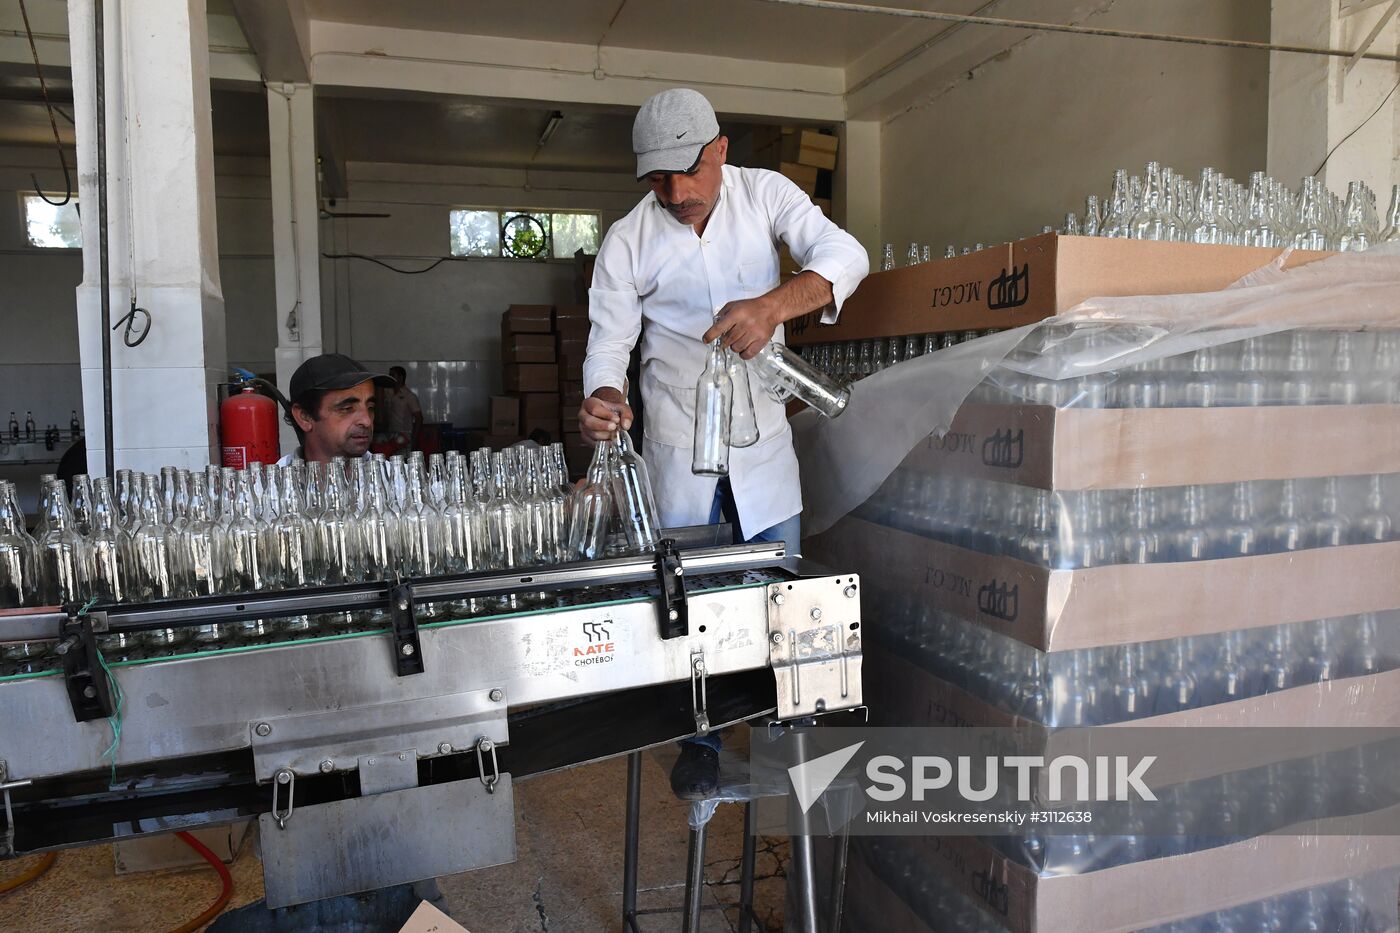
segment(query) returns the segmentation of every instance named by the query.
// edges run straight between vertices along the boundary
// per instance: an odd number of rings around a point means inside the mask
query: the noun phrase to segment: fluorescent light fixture
[[[542,148],[547,144],[564,118],[561,111],[555,110],[551,114],[545,127],[539,138],[538,145]]]

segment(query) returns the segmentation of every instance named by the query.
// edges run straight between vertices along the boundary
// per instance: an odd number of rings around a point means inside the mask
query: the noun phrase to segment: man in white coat
[[[608,231],[597,256],[589,295],[590,337],[584,366],[585,400],[578,415],[582,434],[595,442],[632,425],[625,378],[631,351],[640,334],[644,446],[663,527],[732,521],[740,541],[785,541],[794,552],[799,547],[801,499],[797,462],[783,405],[770,398],[750,375],[760,439],[750,447],[730,450],[729,475],[725,480],[691,474],[696,384],[714,339],[749,360],[771,340],[783,341],[783,322],[824,307],[823,321],[834,322],[842,304],[869,271],[869,257],[857,241],[826,218],[804,192],[778,172],[726,166],[727,144],[709,102],[697,91],[677,87],[654,96],[642,104],[632,129],[638,176],[652,192]],[[672,775],[673,789],[683,798],[707,797],[716,789],[719,740],[713,734],[686,742]],[[778,249],[785,244],[803,271],[780,283]]]

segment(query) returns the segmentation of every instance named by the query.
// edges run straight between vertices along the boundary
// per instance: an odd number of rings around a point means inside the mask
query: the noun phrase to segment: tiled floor
[[[443,878],[440,883],[454,918],[473,933],[614,933],[620,931],[626,776],[626,759],[616,759],[516,783],[517,861],[509,865]],[[102,930],[106,933],[152,933],[172,929],[196,914],[218,894],[218,879],[207,869],[117,877],[110,846],[64,852],[51,870],[36,882],[0,899],[0,931]],[[673,799],[667,778],[674,751],[663,749],[643,755],[642,833],[639,866],[639,908],[681,907],[687,858],[687,805]],[[703,933],[732,933],[737,927],[743,808],[720,806],[711,822],[706,855],[706,883]],[[782,930],[787,840],[763,838],[759,840],[755,907],[770,931]],[[262,897],[261,866],[248,843],[232,867],[236,888],[231,908]],[[681,929],[680,913],[658,913],[641,917],[642,933],[668,933]],[[0,862],[0,882],[23,871],[30,861]],[[741,745],[743,729],[738,729],[733,744]]]

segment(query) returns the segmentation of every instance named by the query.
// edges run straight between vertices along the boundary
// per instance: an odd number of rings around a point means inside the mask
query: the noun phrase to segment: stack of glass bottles
[[[1319,933],[1389,933],[1398,923],[1395,893],[1400,872],[1389,869],[1278,894],[1229,908],[1147,928],[1142,933],[1255,933],[1298,930]],[[851,841],[854,852],[904,905],[909,911],[941,933],[1002,933],[1007,929],[987,903],[960,889],[946,873],[926,869],[918,840],[889,837],[866,837]],[[850,898],[848,909],[853,918],[865,919],[859,929],[875,929],[889,921],[887,916],[871,909],[878,906],[874,898]]]
[[[1349,181],[1344,193],[1330,191],[1316,176],[1303,176],[1296,191],[1263,172],[1253,172],[1243,184],[1208,166],[1192,177],[1154,161],[1147,163],[1142,174],[1131,176],[1125,168],[1116,170],[1106,195],[1090,194],[1084,198],[1082,212],[1068,212],[1058,226],[1046,225],[1028,235],[1047,233],[1214,244],[1359,252],[1400,238],[1400,185],[1392,186],[1389,209],[1382,218],[1376,193],[1361,181]],[[929,248],[912,244],[905,255],[905,266],[929,261]],[[979,242],[974,246],[946,246],[942,257],[951,258],[986,248]],[[885,244],[882,270],[894,269],[894,244]]]
[[[952,331],[808,345],[798,348],[803,360],[821,373],[840,383],[851,383],[886,368],[914,358],[999,332],[995,327],[979,330]]]
[[[144,602],[187,597],[238,594],[542,565],[602,556],[602,546],[579,547],[576,538],[607,533],[607,522],[587,521],[589,489],[576,493],[568,483],[562,444],[543,448],[482,449],[467,458],[456,453],[365,458],[279,467],[254,463],[244,470],[210,467],[199,473],[167,467],[155,475],[119,470],[115,481],[77,477],[72,497],[54,477],[45,479],[38,522],[30,531],[12,483],[0,481],[0,608]],[[625,435],[599,447],[608,499],[607,521],[619,521],[622,553],[654,550],[660,530],[646,467]],[[368,612],[239,624],[237,632],[215,626],[106,637],[103,648],[116,654],[174,648],[188,641],[217,645],[270,636],[331,634],[381,626],[383,620]],[[4,648],[0,677],[56,662],[39,654],[50,647],[20,644]],[[484,607],[471,603],[427,607],[428,618],[479,611]]]

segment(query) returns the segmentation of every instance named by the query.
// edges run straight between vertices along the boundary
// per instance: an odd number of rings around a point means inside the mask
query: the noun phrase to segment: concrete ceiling
[[[374,26],[628,48],[835,67],[848,66],[887,40],[914,32],[913,44],[926,38],[930,30],[912,29],[907,20],[768,4],[754,0],[480,0],[305,0],[310,19]],[[938,4],[940,8],[961,9],[977,6],[976,0],[955,0]],[[901,6],[908,0],[865,0],[878,5]]]

